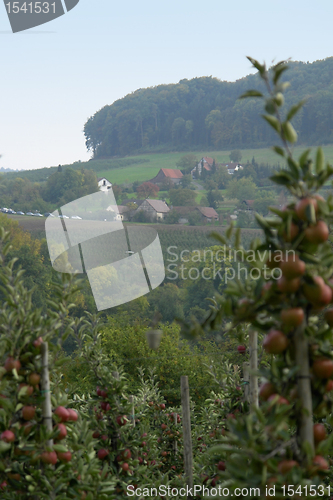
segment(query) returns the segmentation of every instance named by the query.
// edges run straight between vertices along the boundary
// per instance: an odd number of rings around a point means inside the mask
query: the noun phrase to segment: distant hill
[[[239,96],[248,89],[262,87],[258,75],[250,75],[232,83],[209,77],[202,77],[189,80],[185,79],[176,84],[164,85],[138,90],[113,103],[104,107],[89,118],[84,127],[87,148],[92,151],[95,159],[139,153],[179,151],[192,151],[205,148],[209,149],[258,148],[272,145],[274,135],[261,118],[262,104],[259,100],[238,100]],[[311,63],[291,62],[284,78],[292,83],[286,94],[286,104],[289,106],[307,97],[307,103],[294,122],[299,135],[299,142],[313,145],[333,143],[333,57]]]

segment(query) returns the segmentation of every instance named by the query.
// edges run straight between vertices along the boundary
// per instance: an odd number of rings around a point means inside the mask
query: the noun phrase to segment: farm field
[[[165,259],[168,255],[167,248],[174,245],[179,250],[188,249],[190,252],[196,249],[200,249],[219,244],[218,241],[211,236],[212,232],[223,234],[227,228],[216,225],[209,224],[201,226],[197,226],[158,224],[149,224],[149,226],[155,228],[159,236],[163,252]],[[23,229],[31,233],[34,237],[45,238],[45,219],[26,216],[22,216],[8,215],[12,220],[16,220]],[[254,228],[248,228],[241,231],[242,239],[242,244],[247,248],[250,240],[261,235],[261,230]],[[124,223],[127,225],[133,225],[144,226],[145,224]]]
[[[215,158],[218,163],[226,163],[230,161],[229,155],[231,150],[225,151],[204,151],[189,153],[191,152],[180,152],[160,154],[148,154],[132,157],[126,159],[140,159],[147,158],[147,163],[136,164],[111,170],[107,169],[96,170],[96,174],[100,177],[106,177],[110,182],[118,184],[127,183],[131,183],[135,181],[144,181],[154,177],[161,168],[176,168],[177,161],[183,156],[187,154],[194,154],[199,159],[205,156]],[[280,159],[270,148],[264,148],[260,149],[250,149],[242,150],[242,163],[251,162],[253,156],[258,163],[277,164]],[[333,145],[323,146],[324,153],[328,161],[333,162]],[[300,146],[294,148],[295,156],[299,155],[305,148]],[[96,161],[92,161],[85,164],[79,164],[87,168]],[[104,164],[108,161],[105,159]],[[313,148],[313,156],[315,149]]]
[[[161,168],[176,168],[176,164],[181,157],[188,154],[193,154],[199,159],[205,156],[214,157],[218,163],[226,163],[230,161],[229,155],[231,150],[223,151],[174,152],[170,153],[149,153],[122,158],[115,158],[100,160],[91,160],[87,162],[79,162],[69,165],[63,165],[63,167],[70,167],[76,169],[84,168],[94,170],[98,177],[104,177],[114,184],[132,183],[136,181],[142,182],[153,178]],[[253,156],[258,163],[278,164],[281,159],[269,148],[263,148],[259,149],[246,149],[242,150],[242,163],[251,162]],[[51,169],[46,169],[34,170],[18,172],[7,174],[11,177],[16,177],[31,178],[31,180],[39,182],[45,181],[50,174],[56,171],[56,167],[51,167]],[[326,159],[333,164],[333,145],[324,145],[323,149]],[[297,157],[305,148],[301,146],[293,148]],[[313,147],[312,156],[315,154],[315,147]]]

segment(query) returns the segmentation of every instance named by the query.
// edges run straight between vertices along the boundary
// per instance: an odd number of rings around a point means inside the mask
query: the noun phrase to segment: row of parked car
[[[42,217],[54,217],[53,213],[48,213],[48,212],[43,215],[37,212],[29,212],[25,213],[21,211],[17,211],[17,212],[11,209],[8,209],[4,207],[0,209],[2,213],[4,213],[14,215],[12,214],[20,215],[24,215]],[[82,220],[82,218],[76,215],[69,217],[65,215],[59,215],[58,217],[60,218],[67,219],[71,218],[72,219]]]

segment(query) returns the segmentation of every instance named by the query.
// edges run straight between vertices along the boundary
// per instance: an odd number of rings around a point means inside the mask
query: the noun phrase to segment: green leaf
[[[315,210],[313,204],[309,204],[306,206],[305,213],[306,218],[309,222],[314,224],[316,221],[316,217]]]
[[[11,448],[11,443],[7,443],[3,441],[0,441],[0,453],[4,453],[5,452]]]
[[[280,123],[276,117],[269,115],[262,115],[262,116],[267,122],[270,126],[280,134],[281,130],[281,126]]]
[[[270,180],[277,184],[286,186],[290,184],[293,180],[290,174],[286,174],[285,172],[281,172],[279,173],[274,175],[270,177]]]
[[[283,157],[285,157],[285,152],[282,147],[277,146],[273,146],[272,149],[275,153]]]
[[[287,70],[288,68],[288,66],[285,61],[282,61],[278,63],[272,68],[273,70],[273,81],[274,85],[276,85],[283,72]]]
[[[299,158],[299,163],[302,169],[307,162],[309,153],[310,153],[311,151],[310,147],[303,152]]]
[[[227,240],[221,235],[215,231],[213,232],[212,232],[210,236],[220,242],[225,245],[227,244]]]
[[[287,162],[291,172],[293,176],[296,180],[298,180],[300,176],[300,169],[299,165],[293,158],[289,157],[288,156]]]
[[[306,102],[306,100],[301,100],[300,102],[295,105],[291,107],[287,114],[286,120],[289,121],[294,117],[303,106]]]
[[[325,160],[323,151],[321,147],[318,147],[316,155],[316,163],[315,161],[316,173],[318,174],[323,171],[325,164]]]
[[[226,235],[228,239],[230,239],[232,235],[233,231],[234,228],[232,222],[226,232]]]
[[[287,141],[291,143],[295,143],[297,140],[297,134],[292,124],[288,121],[287,121],[282,124],[282,129],[284,137]]]
[[[265,63],[262,65],[256,60],[252,58],[249,56],[247,56],[247,58],[251,63],[259,72],[262,77],[266,71],[266,67]]]
[[[64,453],[68,451],[68,450],[64,445],[58,444],[54,444],[53,448],[54,448],[55,451],[60,452],[64,452]]]
[[[264,97],[263,94],[256,90],[250,90],[242,94],[239,98],[240,99],[242,99],[252,97],[257,97],[261,98]]]

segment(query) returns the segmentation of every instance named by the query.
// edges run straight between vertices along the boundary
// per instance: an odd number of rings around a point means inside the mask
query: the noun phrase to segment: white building
[[[112,186],[112,185],[107,179],[103,177],[104,178],[98,178],[98,186],[100,191],[102,191],[107,192]]]

